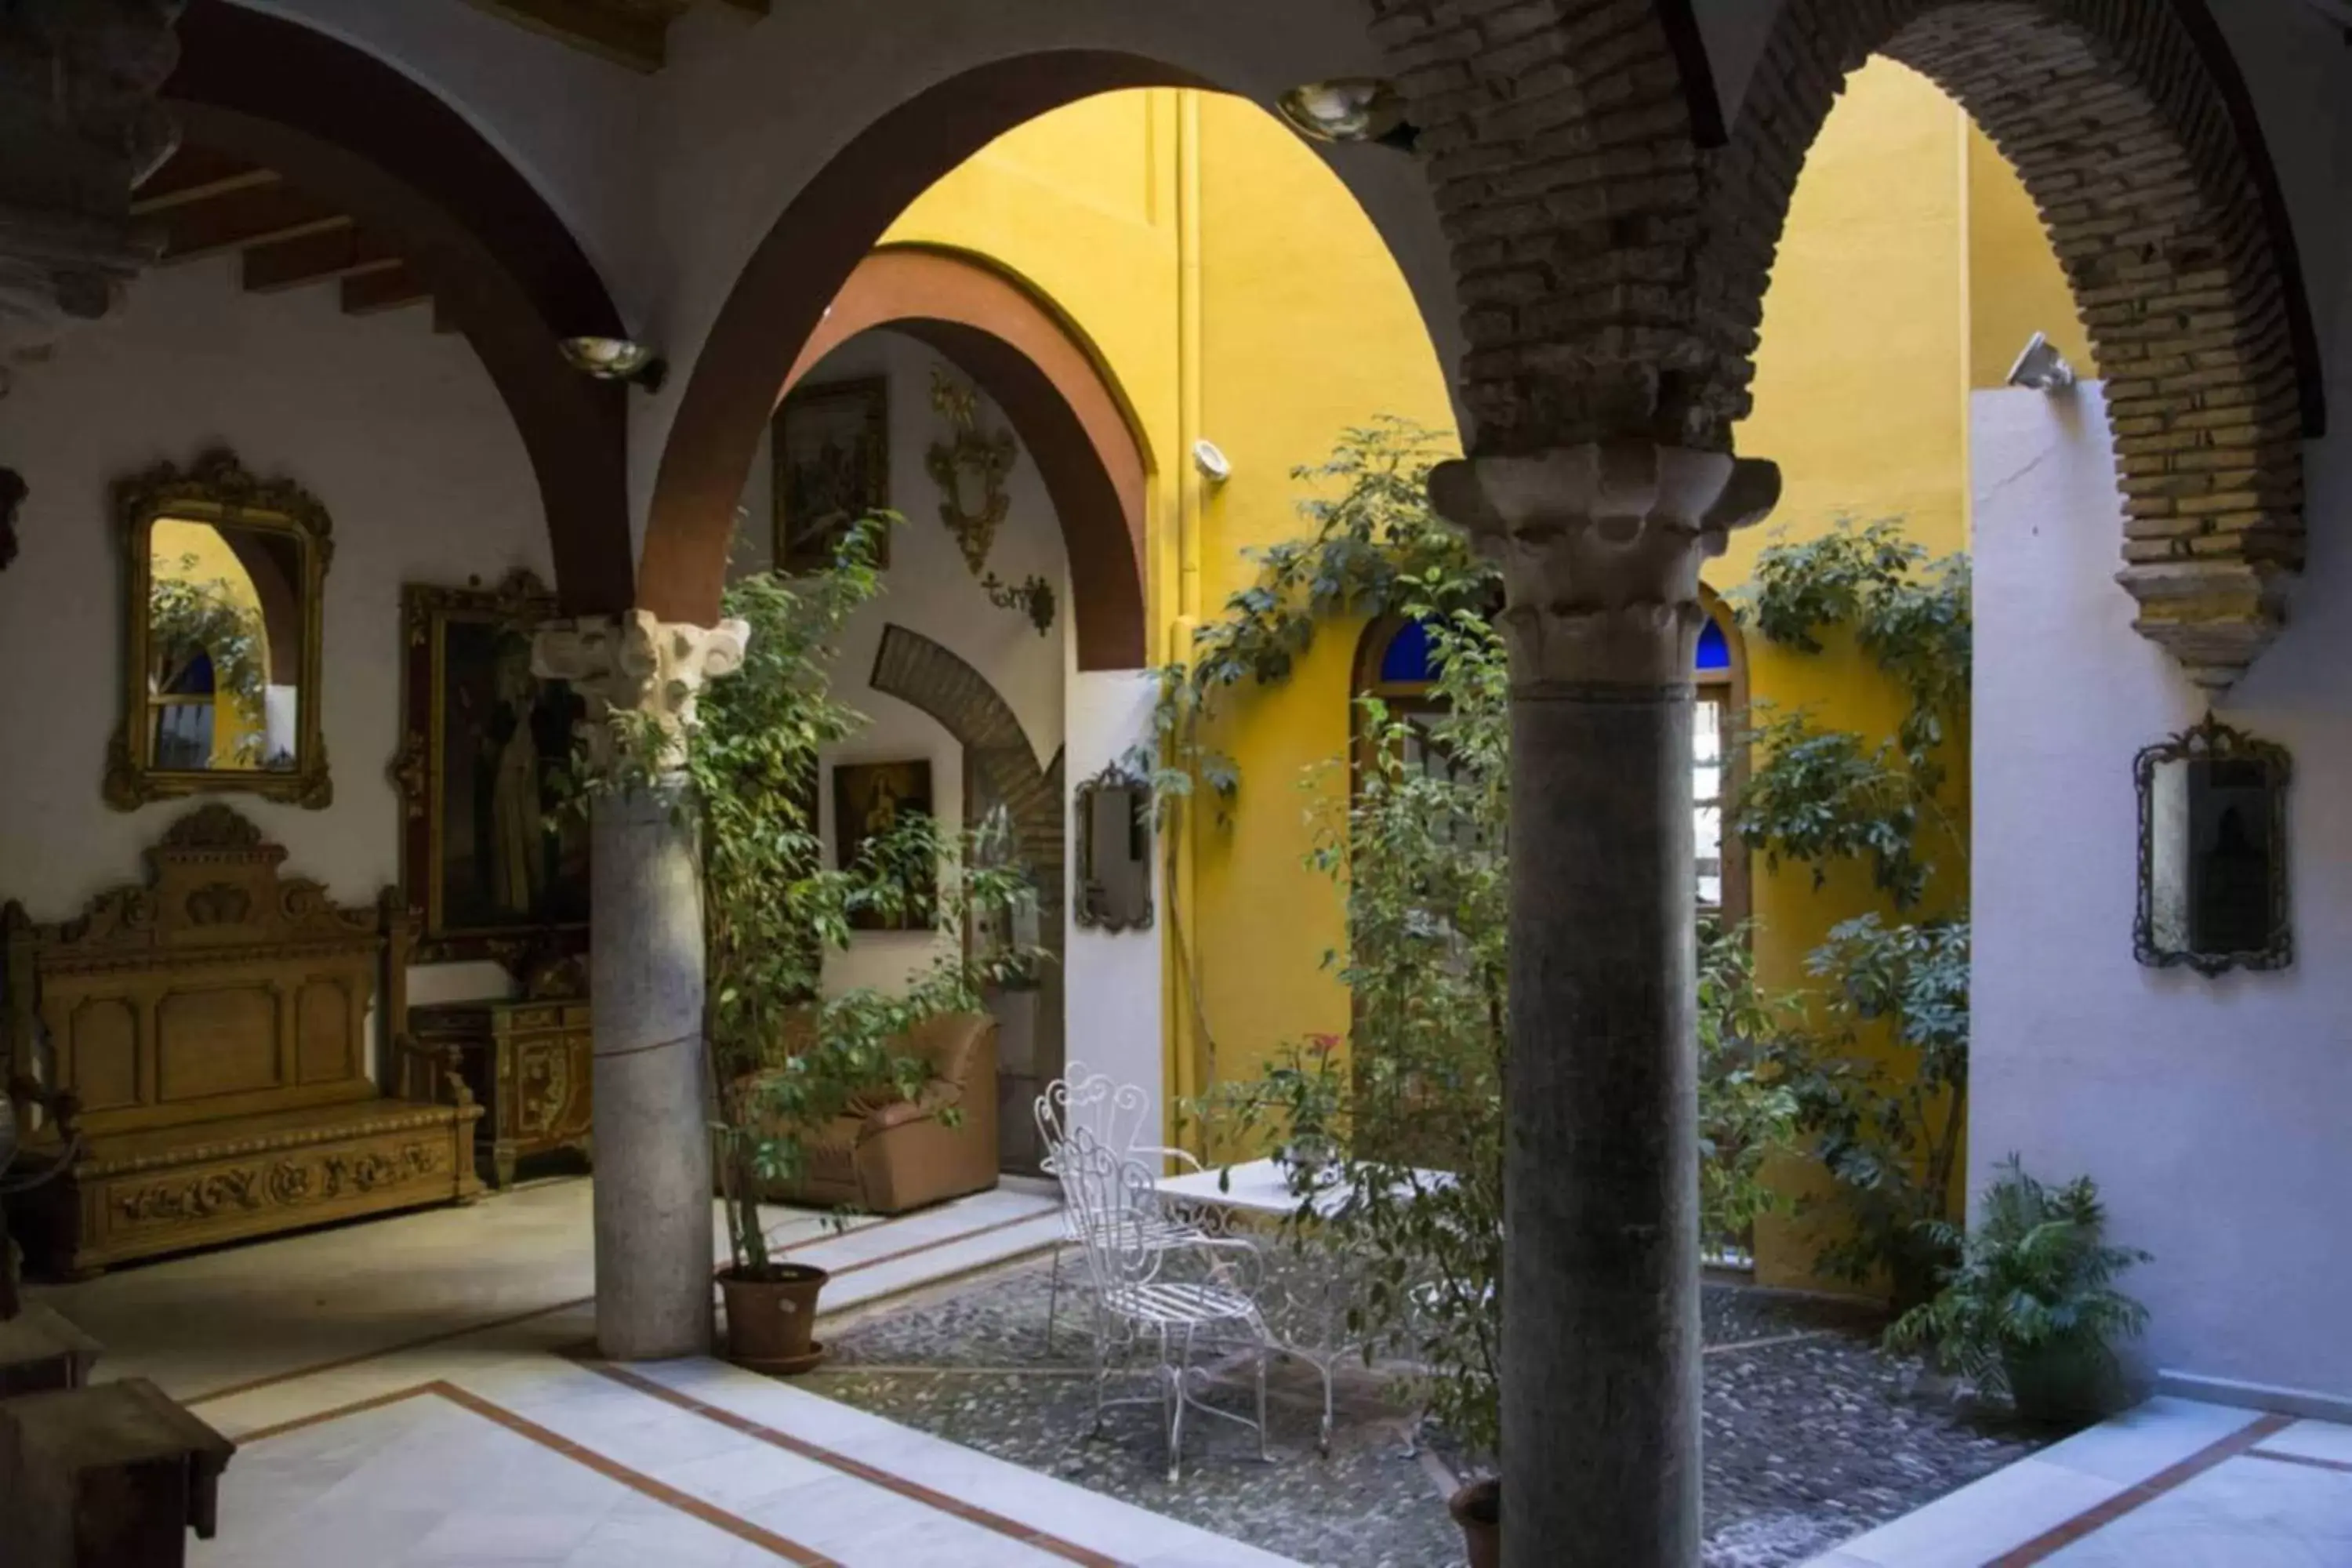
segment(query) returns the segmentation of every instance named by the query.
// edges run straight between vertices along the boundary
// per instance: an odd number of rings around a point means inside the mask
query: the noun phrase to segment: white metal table
[[[1347,1311],[1356,1287],[1352,1270],[1343,1266],[1313,1270],[1303,1289],[1295,1270],[1268,1269],[1268,1293],[1277,1299],[1258,1303],[1279,1350],[1315,1367],[1322,1379],[1324,1398],[1318,1446],[1328,1455],[1333,1429],[1333,1374],[1340,1361],[1362,1353],[1363,1342],[1346,1339]],[[1207,1234],[1218,1235],[1272,1228],[1299,1216],[1308,1202],[1292,1189],[1287,1171],[1273,1158],[1190,1172],[1159,1180],[1155,1187],[1164,1203]],[[1346,1205],[1350,1189],[1335,1184],[1312,1195],[1311,1210],[1328,1217]],[[1446,1173],[1414,1170],[1399,1185],[1423,1188],[1450,1182]]]

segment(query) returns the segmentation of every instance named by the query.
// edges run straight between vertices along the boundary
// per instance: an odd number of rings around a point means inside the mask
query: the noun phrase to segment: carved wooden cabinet
[[[411,1034],[421,1049],[449,1058],[485,1112],[477,1126],[477,1164],[484,1177],[501,1189],[511,1185],[519,1160],[567,1148],[591,1156],[592,1013],[586,1000],[536,999],[456,1003],[414,1007],[409,1014]]]

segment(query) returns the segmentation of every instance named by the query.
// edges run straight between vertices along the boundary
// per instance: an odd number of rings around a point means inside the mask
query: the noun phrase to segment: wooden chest
[[[478,1164],[484,1177],[501,1188],[511,1185],[519,1160],[562,1149],[591,1156],[593,1065],[590,1005],[583,1000],[475,1001],[415,1007],[410,1013],[410,1032],[422,1048],[455,1054],[458,1071],[485,1112],[477,1125]]]

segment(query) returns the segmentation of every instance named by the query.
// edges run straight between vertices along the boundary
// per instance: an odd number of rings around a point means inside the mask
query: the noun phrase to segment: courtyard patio
[[[699,1358],[618,1367],[593,1359],[588,1181],[530,1183],[505,1199],[163,1262],[35,1293],[107,1342],[100,1376],[149,1376],[240,1445],[223,1482],[219,1533],[192,1561],[246,1568],[320,1563],[731,1564],[772,1562],[961,1568],[1058,1562],[1159,1568],[1431,1568],[1461,1561],[1461,1541],[1444,1509],[1461,1461],[1440,1431],[1409,1453],[1407,1418],[1372,1371],[1341,1369],[1331,1454],[1317,1452],[1320,1387],[1311,1368],[1286,1363],[1274,1376],[1269,1462],[1237,1431],[1190,1437],[1181,1481],[1166,1481],[1164,1435],[1149,1412],[1114,1408],[1101,1436],[1089,1437],[1089,1332],[1066,1255],[1059,1327],[1046,1342],[1050,1254],[1062,1223],[1050,1196],[1026,1184],[840,1233],[814,1214],[770,1210],[771,1238],[788,1256],[829,1268],[824,1366],[786,1382]],[[1848,1305],[1715,1280],[1705,1290],[1707,1556],[1714,1568],[1895,1568],[2049,1562],[2316,1568],[2352,1560],[2352,1429],[2166,1399],[2065,1442],[1972,1412],[1874,1344],[1875,1320]]]

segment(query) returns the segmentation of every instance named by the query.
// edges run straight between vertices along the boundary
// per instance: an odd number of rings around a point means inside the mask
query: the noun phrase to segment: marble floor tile
[[[2303,1420],[2264,1439],[2260,1446],[2263,1449],[2352,1465],[2352,1426],[2313,1420]]]

